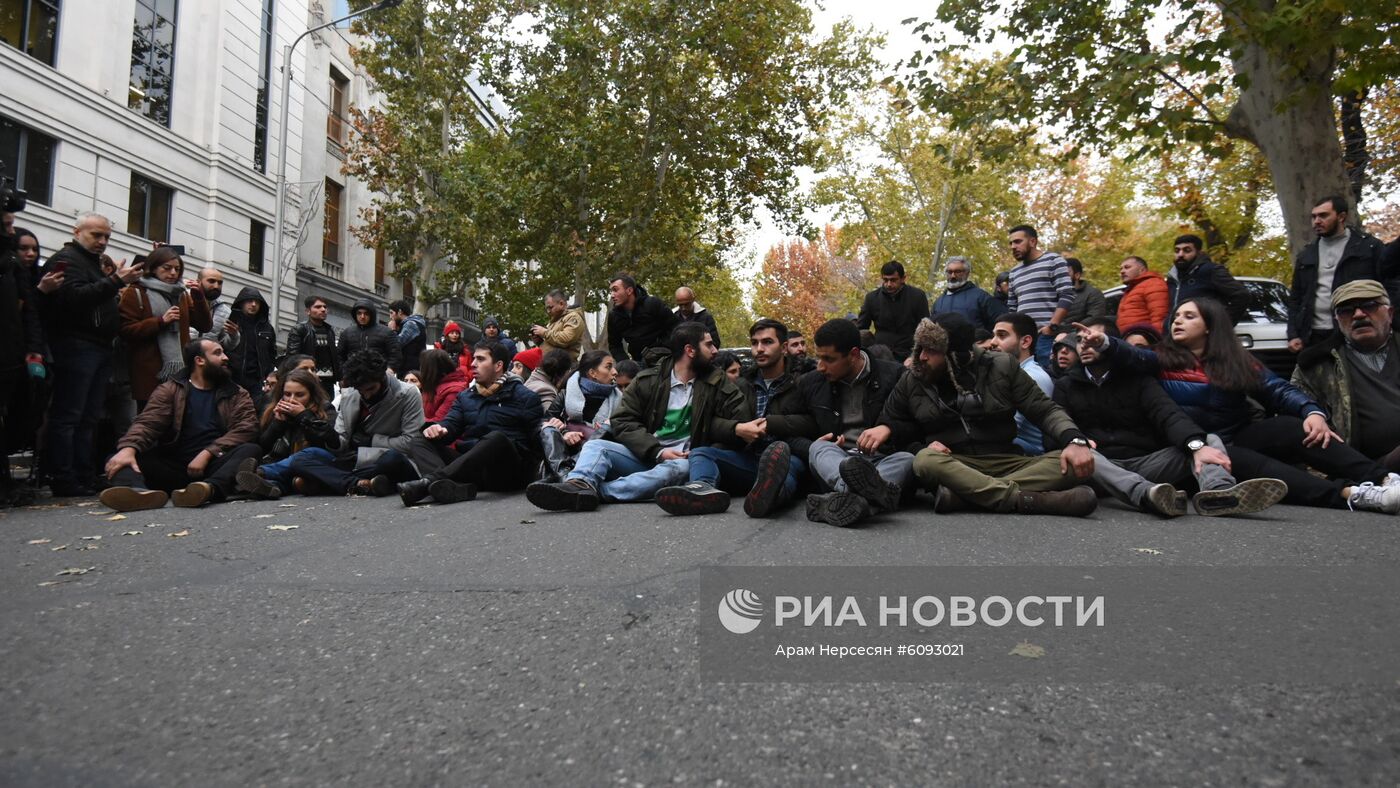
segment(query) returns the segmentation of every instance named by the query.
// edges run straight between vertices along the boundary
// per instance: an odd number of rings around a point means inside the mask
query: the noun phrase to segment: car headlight
[[[1251,335],[1243,334],[1245,335],[1238,335],[1238,338],[1243,348],[1249,349],[1253,347],[1254,341]]]

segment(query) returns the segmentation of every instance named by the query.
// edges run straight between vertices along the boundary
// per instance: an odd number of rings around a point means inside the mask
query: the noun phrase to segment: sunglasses
[[[1374,314],[1387,304],[1377,300],[1369,300],[1338,306],[1333,311],[1335,316],[1339,318],[1352,316],[1358,308],[1369,314]]]

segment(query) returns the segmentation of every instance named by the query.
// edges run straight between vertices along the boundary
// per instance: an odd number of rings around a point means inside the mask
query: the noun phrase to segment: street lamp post
[[[282,66],[279,146],[275,201],[274,272],[271,284],[271,318],[275,330],[280,314],[281,293],[284,274],[283,267],[286,195],[286,165],[289,130],[288,125],[292,69],[291,60],[294,48],[310,34],[342,23],[370,12],[398,6],[403,0],[381,0],[376,3],[342,17],[308,29],[301,34],[289,45],[284,47]]]

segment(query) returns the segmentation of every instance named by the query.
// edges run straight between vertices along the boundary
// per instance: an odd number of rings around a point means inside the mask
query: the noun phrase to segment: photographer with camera
[[[6,423],[10,407],[31,376],[41,377],[47,373],[43,361],[43,339],[31,285],[32,279],[17,255],[17,240],[13,230],[13,214],[22,211],[25,205],[23,192],[14,191],[0,173],[0,202],[7,219],[0,237],[0,335],[8,339],[0,353],[0,461],[0,506],[26,502],[14,482],[10,471],[8,438],[10,425]]]

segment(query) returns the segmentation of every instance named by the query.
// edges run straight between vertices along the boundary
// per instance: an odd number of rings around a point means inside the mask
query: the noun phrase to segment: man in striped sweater
[[[1034,352],[1037,363],[1048,369],[1052,352],[1055,326],[1065,321],[1068,311],[1074,302],[1075,294],[1067,261],[1058,252],[1040,251],[1037,229],[1027,224],[1021,224],[1010,229],[1009,236],[1011,252],[1018,265],[1011,270],[1008,303],[1008,311],[1026,314],[1034,319],[1038,328]]]

